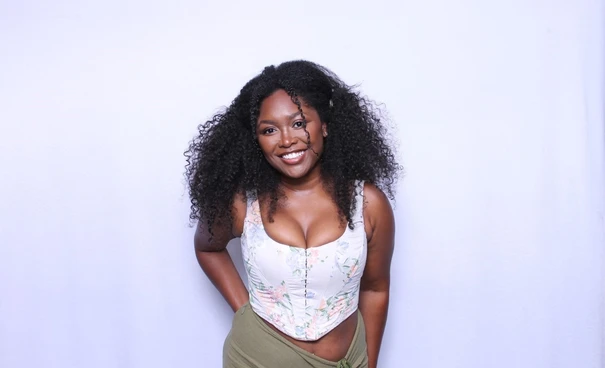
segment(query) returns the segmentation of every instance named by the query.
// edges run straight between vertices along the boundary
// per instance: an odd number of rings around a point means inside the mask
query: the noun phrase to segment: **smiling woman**
[[[198,221],[195,242],[197,261],[236,313],[231,330],[224,344],[223,367],[376,367],[388,308],[391,258],[394,244],[394,220],[388,197],[393,198],[393,187],[400,169],[385,138],[383,127],[375,106],[325,68],[307,61],[293,61],[269,67],[246,84],[229,107],[202,125],[186,153],[191,202],[191,218]],[[233,237],[241,237],[242,253],[249,282],[246,289],[225,247]]]
[[[269,163],[283,175],[288,178],[299,178],[313,170],[319,170],[317,163],[323,151],[323,137],[327,137],[326,123],[322,123],[316,110],[306,105],[299,106],[292,102],[292,98],[281,88],[262,101],[257,129],[259,133],[258,142],[265,157]]]

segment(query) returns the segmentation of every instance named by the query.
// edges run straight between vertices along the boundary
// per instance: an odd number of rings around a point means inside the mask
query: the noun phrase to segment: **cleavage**
[[[328,203],[316,203],[319,201],[313,201],[314,203],[298,205],[290,205],[286,208],[278,207],[273,217],[274,222],[270,223],[268,219],[268,211],[261,207],[261,214],[263,226],[268,237],[276,242],[287,246],[305,249],[319,247],[326,245],[335,241],[342,237],[346,231],[346,223],[341,223],[337,215],[337,208],[332,202]]]

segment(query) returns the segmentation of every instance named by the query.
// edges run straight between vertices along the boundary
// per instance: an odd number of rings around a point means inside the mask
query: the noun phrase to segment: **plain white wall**
[[[388,108],[407,177],[400,183],[396,204],[397,247],[394,259],[391,309],[381,356],[381,367],[460,367],[595,368],[604,366],[603,280],[604,210],[604,7],[602,1],[413,1],[199,2],[190,0],[170,2],[0,1],[0,367],[219,367],[223,340],[230,326],[231,312],[196,264],[188,220],[188,200],[183,181],[184,151],[198,124],[233,99],[243,84],[267,65],[300,57],[322,63]],[[239,256],[235,241],[229,248]]]

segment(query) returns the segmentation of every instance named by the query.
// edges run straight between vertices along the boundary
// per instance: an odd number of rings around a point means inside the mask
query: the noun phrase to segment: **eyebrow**
[[[275,122],[271,120],[264,119],[264,120],[259,121],[258,125],[265,124],[275,124]],[[290,120],[302,114],[300,113],[302,112],[298,111],[294,113],[287,116],[287,119]]]

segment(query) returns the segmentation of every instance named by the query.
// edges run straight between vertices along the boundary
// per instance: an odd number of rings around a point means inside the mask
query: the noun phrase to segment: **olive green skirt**
[[[231,330],[225,341],[223,349],[223,368],[361,368],[368,368],[367,348],[364,323],[360,311],[357,312],[359,318],[352,342],[344,358],[338,362],[330,361],[319,357],[293,344],[271,328],[247,304],[235,313]]]

